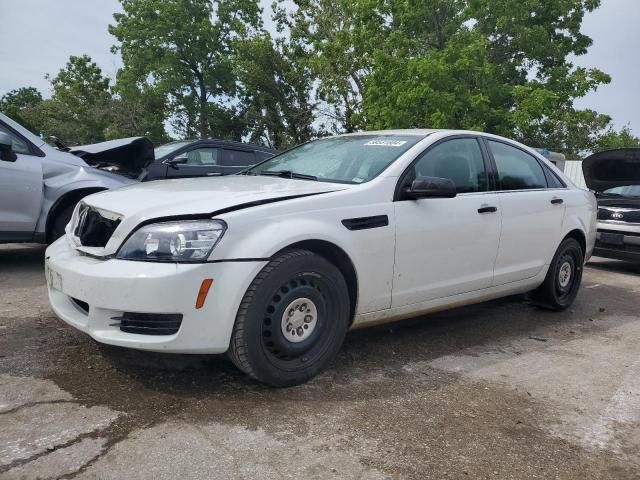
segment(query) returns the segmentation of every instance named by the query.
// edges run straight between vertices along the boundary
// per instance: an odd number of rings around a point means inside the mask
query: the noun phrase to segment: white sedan
[[[244,373],[273,386],[293,385],[310,380],[334,360],[349,329],[391,321],[528,291],[539,305],[559,311],[572,304],[579,289],[584,263],[592,253],[596,231],[596,201],[594,195],[573,185],[569,179],[532,149],[501,137],[467,131],[401,130],[342,135],[310,142],[268,160],[237,176],[152,182],[91,195],[78,205],[64,237],[47,248],[46,257],[48,290],[52,308],[60,318],[102,343],[159,352],[227,354]]]

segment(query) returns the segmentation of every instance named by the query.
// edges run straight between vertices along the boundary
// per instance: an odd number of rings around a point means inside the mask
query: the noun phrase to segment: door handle
[[[550,203],[555,205],[559,204],[563,204],[564,200],[561,198],[553,198]]]
[[[483,206],[477,210],[479,214],[489,213],[493,213],[497,212],[497,207],[493,206]]]

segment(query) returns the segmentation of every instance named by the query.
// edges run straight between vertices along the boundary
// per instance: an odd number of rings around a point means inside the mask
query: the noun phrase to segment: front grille
[[[119,326],[121,331],[128,333],[151,335],[171,335],[177,333],[180,327],[183,318],[182,314],[156,314],[146,313],[124,312],[122,316],[115,319],[120,320]]]
[[[626,209],[612,208],[600,207],[598,210],[598,219],[604,221],[616,221],[630,223],[640,223],[640,209]]]
[[[120,223],[120,219],[110,219],[105,217],[97,210],[86,205],[82,205],[78,212],[78,221],[73,233],[79,240],[81,245],[87,247],[105,247],[114,232]]]

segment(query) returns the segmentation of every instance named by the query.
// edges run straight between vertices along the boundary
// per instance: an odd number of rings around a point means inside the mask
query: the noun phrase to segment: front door
[[[487,288],[492,285],[494,265],[498,248],[501,223],[498,207],[498,195],[490,191],[487,162],[483,156],[479,141],[476,137],[467,136],[446,140],[431,147],[419,157],[402,182],[408,186],[415,177],[424,176],[449,178],[456,184],[458,195],[453,198],[429,198],[417,200],[400,200],[395,202],[396,228],[396,248],[392,303],[392,307],[399,307]]]
[[[43,196],[42,158],[33,155],[26,140],[4,126],[0,123],[0,131],[7,133],[12,137],[13,150],[17,155],[17,159],[13,161],[0,160],[0,240],[4,241],[15,240],[29,240],[33,235],[40,213]]]

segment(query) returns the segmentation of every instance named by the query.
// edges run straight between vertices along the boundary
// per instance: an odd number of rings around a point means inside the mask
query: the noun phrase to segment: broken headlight
[[[211,252],[226,230],[226,224],[219,220],[195,220],[191,221],[176,221],[151,224],[141,227],[130,236],[119,250],[116,257],[120,259],[144,261],[171,262],[199,262],[206,261]]]

